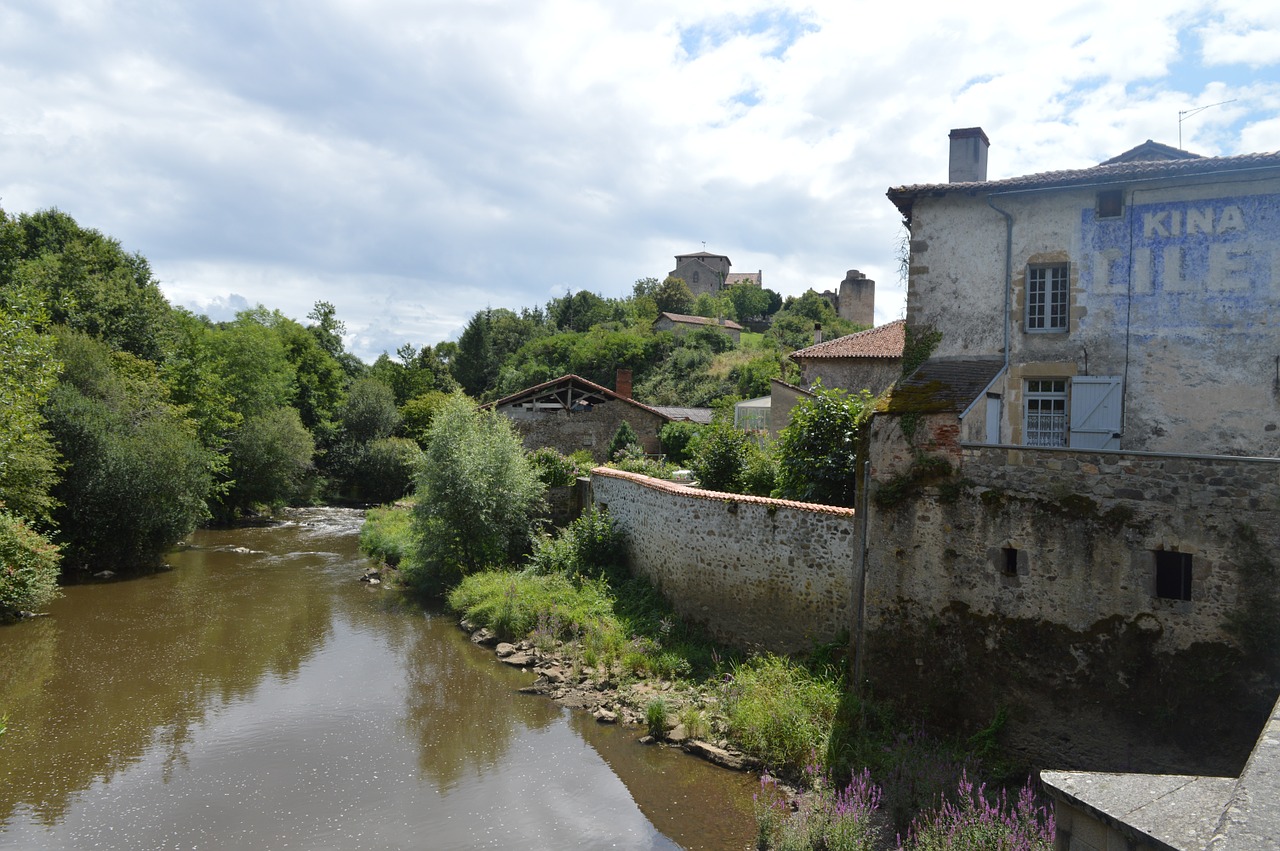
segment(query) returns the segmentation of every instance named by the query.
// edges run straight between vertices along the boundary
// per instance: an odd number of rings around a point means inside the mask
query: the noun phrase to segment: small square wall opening
[[[1010,547],[1003,547],[1001,553],[1001,572],[1003,576],[1013,577],[1018,575],[1018,560],[1019,552],[1016,548]]]
[[[1123,215],[1124,207],[1123,191],[1117,190],[1106,190],[1098,193],[1097,198],[1096,214],[1098,218],[1117,218]]]
[[[1155,559],[1155,596],[1164,599],[1187,601],[1192,600],[1192,554],[1173,551],[1158,550],[1153,552]]]

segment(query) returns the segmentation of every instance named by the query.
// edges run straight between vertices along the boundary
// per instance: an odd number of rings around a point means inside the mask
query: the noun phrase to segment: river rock
[[[599,723],[606,724],[611,724],[616,723],[618,718],[617,713],[603,707],[599,707],[593,714],[595,718]]]
[[[114,578],[113,577],[117,574],[113,571],[109,570],[104,570],[93,574],[95,578],[103,580]]]
[[[482,627],[471,634],[471,642],[478,644],[489,644],[497,641],[497,636],[491,630]]]
[[[495,648],[495,654],[500,658],[505,658],[510,656],[516,652],[516,648],[513,644],[505,642],[499,642]]]
[[[717,765],[734,770],[743,770],[748,767],[749,761],[744,755],[731,752],[715,745],[699,740],[689,739],[682,744],[685,752],[698,756]]]
[[[538,670],[540,674],[552,683],[563,683],[566,677],[562,669],[557,666],[549,666]]]
[[[501,661],[514,667],[526,667],[534,660],[530,654],[523,652],[515,652],[505,657],[501,658]]]
[[[687,730],[684,724],[677,724],[674,728],[667,732],[665,738],[669,743],[678,745],[682,744],[690,738]]]

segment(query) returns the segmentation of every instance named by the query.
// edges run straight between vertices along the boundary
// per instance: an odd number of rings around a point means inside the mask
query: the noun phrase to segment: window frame
[[[1067,448],[1069,444],[1069,396],[1070,388],[1068,378],[1025,378],[1023,386],[1023,445],[1051,448]],[[1051,427],[1045,427],[1040,421],[1046,417],[1050,418]],[[1055,435],[1052,441],[1042,436]],[[1050,407],[1047,411],[1044,406],[1047,402]],[[1032,422],[1038,423],[1033,430]],[[1039,439],[1033,441],[1033,434]]]
[[[1070,264],[1065,263],[1033,264],[1027,266],[1025,281],[1026,297],[1026,308],[1024,316],[1024,328],[1029,333],[1065,333],[1069,331],[1070,321]]]

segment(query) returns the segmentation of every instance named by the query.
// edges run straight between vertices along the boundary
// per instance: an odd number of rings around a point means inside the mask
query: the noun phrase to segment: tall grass
[[[730,735],[748,753],[760,759],[768,769],[798,776],[815,754],[826,754],[842,691],[842,683],[838,677],[814,673],[796,662],[771,654],[750,658],[735,668],[723,686],[722,694]]]
[[[394,567],[410,559],[417,548],[417,540],[412,528],[412,511],[406,507],[389,506],[367,510],[359,536],[359,542],[361,551]]]

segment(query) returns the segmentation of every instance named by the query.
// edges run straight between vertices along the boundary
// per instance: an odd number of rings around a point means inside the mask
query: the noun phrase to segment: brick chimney
[[[949,183],[987,181],[987,165],[990,142],[984,131],[979,127],[954,129],[950,131]]]
[[[632,369],[620,368],[616,372],[615,392],[621,397],[630,399],[632,395]]]
[[[823,340],[822,333],[822,328],[821,324],[815,324],[814,329],[814,345],[820,344]]]

